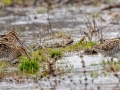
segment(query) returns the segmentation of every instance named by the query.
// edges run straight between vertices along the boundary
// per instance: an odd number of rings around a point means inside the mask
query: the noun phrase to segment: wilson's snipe
[[[102,54],[106,56],[112,56],[110,57],[120,58],[120,38],[113,38],[115,39],[110,39],[103,42],[102,44],[94,46],[93,49],[94,50],[101,53]]]
[[[28,52],[27,52],[25,48],[21,46],[17,46],[8,42],[4,42],[0,41],[0,59],[4,60],[8,60],[12,61],[12,60],[16,59],[22,55],[24,55],[28,57],[29,58]]]
[[[31,51],[26,45],[22,43],[20,39],[18,38],[18,34],[14,31],[9,31],[8,34],[4,35],[0,35],[0,41],[7,42],[8,42],[15,45],[19,45],[20,44],[22,46],[27,48]]]

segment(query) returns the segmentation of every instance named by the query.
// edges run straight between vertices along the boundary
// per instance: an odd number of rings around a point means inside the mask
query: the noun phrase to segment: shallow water
[[[70,53],[66,53],[62,59],[57,62],[59,64],[60,62],[64,62],[63,67],[67,64],[72,65],[73,69],[71,73],[67,73],[67,75],[62,75],[55,77],[50,76],[50,79],[44,78],[40,80],[35,81],[32,79],[24,79],[24,81],[18,82],[12,77],[7,77],[3,80],[0,83],[0,90],[51,90],[64,90],[62,89],[69,90],[119,90],[120,86],[119,81],[111,72],[110,75],[105,76],[101,65],[93,66],[91,65],[94,64],[99,64],[104,58],[101,54],[95,55],[85,55],[84,54],[82,59],[79,57],[80,56],[80,52],[74,52]],[[29,45],[33,44],[41,44],[39,35],[41,35],[41,39],[44,43],[45,38],[50,36],[50,31],[46,29],[49,23],[48,22],[48,14],[44,13],[40,14],[36,13],[35,9],[31,8],[26,13],[21,16],[17,15],[13,16],[13,15],[4,16],[0,17],[0,26],[1,34],[5,34],[8,30],[17,28],[17,30],[16,30],[21,38],[21,40],[29,46]],[[54,32],[60,31],[62,32],[66,32],[69,36],[70,34],[76,43],[84,34],[84,31],[88,32],[88,30],[84,21],[84,20],[79,12],[79,8],[77,7],[64,7],[60,9],[55,9],[50,12],[49,18]],[[103,26],[109,25],[103,31],[103,37],[108,38],[113,38],[119,36],[119,34],[118,25],[108,24],[111,22],[109,21],[102,23]],[[103,13],[101,13],[100,7],[88,6],[84,7],[83,5],[80,9],[83,13],[83,15],[87,14],[91,20],[92,16],[89,16],[92,13],[99,13],[102,17]],[[100,75],[93,78],[90,75],[91,72],[96,72]],[[81,62],[83,58],[85,64],[85,68],[82,67],[82,63]],[[95,22],[99,25],[102,24],[99,22]],[[84,73],[84,69],[88,72]],[[13,10],[11,9],[7,8],[9,9],[7,10]],[[85,8],[89,8],[85,10]]]
[[[48,78],[44,78],[40,80],[38,79],[37,78],[36,82],[32,79],[24,79],[22,82],[22,78],[18,83],[13,77],[6,77],[0,84],[0,90],[22,90],[20,89],[27,90],[58,90],[62,90],[64,88],[66,90],[72,90],[70,89],[79,90],[112,90],[118,90],[116,89],[111,89],[114,88],[119,87],[119,82],[118,78],[117,78],[111,74],[107,76],[104,76],[104,73],[102,73],[103,71],[102,66],[98,65],[99,66],[92,66],[90,65],[95,63],[98,64],[101,62],[102,55],[100,54],[92,56],[87,56],[86,54],[83,58],[85,62],[86,67],[85,70],[88,72],[85,74],[83,73],[84,69],[83,70],[81,63],[81,59],[78,55],[77,53],[71,53],[71,55],[69,54],[65,55],[65,57],[63,57],[63,60],[59,60],[58,63],[61,62],[67,62],[68,66],[70,63],[73,67],[73,68],[72,72],[65,75],[61,75],[56,77],[51,76],[48,80]],[[93,79],[90,75],[90,72],[94,71],[92,72],[98,72],[100,75],[94,78]],[[84,79],[87,78],[87,80]],[[65,64],[66,66],[66,63]],[[99,88],[101,89],[98,89]]]

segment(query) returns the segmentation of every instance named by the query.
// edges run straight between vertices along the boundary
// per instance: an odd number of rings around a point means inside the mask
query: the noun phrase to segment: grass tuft
[[[63,55],[63,53],[58,49],[52,49],[49,54],[51,58],[57,57],[61,58]]]
[[[39,64],[37,60],[30,60],[27,58],[23,56],[19,59],[21,60],[19,67],[19,70],[23,72],[23,73],[32,74],[36,74],[39,70]]]

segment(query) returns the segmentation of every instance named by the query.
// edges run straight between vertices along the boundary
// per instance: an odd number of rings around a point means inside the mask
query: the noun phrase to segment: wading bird
[[[105,56],[108,56],[116,58],[120,58],[120,38],[113,38],[115,39],[110,39],[105,41],[101,44],[94,46],[93,49],[94,50],[98,52],[99,52]]]

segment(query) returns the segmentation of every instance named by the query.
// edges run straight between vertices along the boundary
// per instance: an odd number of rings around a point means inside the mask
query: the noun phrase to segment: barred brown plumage
[[[6,60],[10,60],[11,61],[15,59],[16,59],[22,55],[24,55],[28,57],[29,58],[28,52],[27,51],[24,47],[20,46],[17,46],[8,42],[1,42],[0,40],[0,59]]]
[[[113,38],[115,39],[110,39],[105,41],[101,44],[94,46],[93,49],[94,50],[101,53],[102,54],[106,56],[112,56],[110,57],[120,58],[120,38]]]

